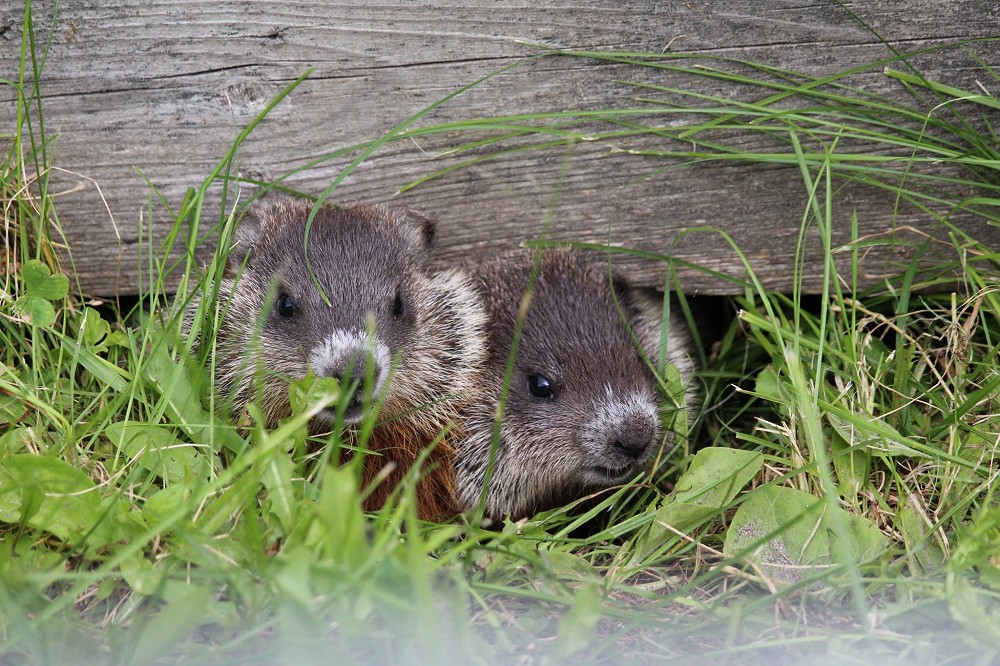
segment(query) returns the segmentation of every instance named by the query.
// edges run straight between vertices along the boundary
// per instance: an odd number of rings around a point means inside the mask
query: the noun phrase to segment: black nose
[[[631,459],[637,460],[643,457],[649,447],[652,438],[648,435],[644,437],[621,437],[614,439],[611,443],[612,448],[618,453]]]
[[[357,358],[352,357],[343,363],[328,369],[328,376],[338,380],[348,386],[356,382],[358,387],[356,394],[362,393],[367,375],[370,371],[372,386],[377,386],[381,379],[382,370],[374,358],[366,358],[362,356]]]
[[[628,415],[620,421],[618,425],[609,435],[608,439],[609,447],[617,454],[633,461],[641,460],[650,448],[656,435],[656,424],[644,414],[633,413]]]
[[[363,358],[356,362],[348,363],[329,369],[328,376],[340,381],[345,391],[353,391],[347,399],[345,417],[347,421],[352,422],[360,418],[366,398],[370,391],[374,394],[377,390],[381,377],[382,370],[377,363],[371,363],[367,368]],[[366,378],[370,372],[370,380],[370,389],[366,390]],[[377,394],[373,397],[377,400]]]

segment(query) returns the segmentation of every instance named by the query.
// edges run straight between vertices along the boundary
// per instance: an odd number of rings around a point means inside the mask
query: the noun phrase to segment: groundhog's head
[[[495,517],[508,513],[520,517],[573,500],[589,492],[628,482],[642,470],[661,443],[661,397],[657,378],[646,359],[651,357],[655,366],[662,310],[653,303],[642,303],[622,279],[608,280],[607,269],[585,263],[577,253],[552,250],[544,253],[516,352],[486,503],[486,514]],[[515,334],[520,301],[527,286],[533,255],[527,252],[518,259],[492,264],[481,272],[480,281],[489,318],[488,333],[490,398],[469,412],[469,437],[459,453],[459,479],[465,503],[474,504],[486,480],[494,416]]]
[[[226,268],[222,298],[231,293],[230,303],[222,302],[223,320],[219,330],[218,377],[238,409],[259,388],[269,426],[290,413],[286,381],[304,377],[310,367],[317,375],[345,380],[343,386],[356,388],[343,416],[348,423],[360,420],[366,395],[374,403],[392,390],[391,376],[397,360],[413,339],[422,308],[420,290],[434,231],[431,222],[408,213],[372,205],[321,206],[307,231],[312,202],[284,199],[253,206],[239,222]],[[318,416],[319,421],[334,422],[333,409]]]

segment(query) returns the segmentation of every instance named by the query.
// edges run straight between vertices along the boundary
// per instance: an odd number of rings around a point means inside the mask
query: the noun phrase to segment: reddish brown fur
[[[415,495],[417,514],[420,519],[442,521],[454,517],[460,510],[456,497],[454,470],[452,464],[454,453],[453,441],[456,434],[450,431],[443,438],[440,433],[419,432],[407,427],[408,423],[399,419],[376,426],[367,442],[369,452],[364,460],[362,472],[362,487],[367,494],[364,503],[364,510],[373,511],[383,507],[413,468],[423,459],[419,473],[421,477],[416,484]],[[388,465],[392,466],[383,480],[377,478]]]
[[[216,383],[233,402],[236,419],[252,396],[260,398],[268,428],[291,414],[284,377],[301,378],[313,364],[310,356],[333,331],[365,331],[366,316],[375,313],[379,338],[399,363],[384,386],[384,402],[366,448],[371,452],[362,464],[363,488],[371,491],[364,504],[365,510],[381,509],[415,464],[421,463],[421,472],[427,475],[416,484],[417,513],[421,518],[442,520],[458,513],[452,464],[454,432],[442,439],[474,392],[474,377],[485,353],[482,306],[467,274],[457,271],[429,272],[426,261],[433,235],[430,222],[404,212],[360,203],[346,207],[324,206],[316,217],[309,238],[310,258],[325,292],[338,298],[333,309],[321,303],[302,254],[305,225],[312,203],[287,199],[255,206],[237,230],[236,249],[230,254],[226,277],[220,286],[220,300],[228,303],[227,315],[219,327]],[[295,300],[295,328],[274,313],[265,311],[267,291],[275,282]],[[395,321],[390,314],[393,292],[405,295],[404,319]],[[317,435],[329,427],[330,419],[315,419],[310,429]],[[345,439],[356,439],[356,425],[346,424]],[[260,373],[240,371],[249,360]],[[263,316],[263,329],[255,326]],[[378,476],[389,465],[384,479]]]

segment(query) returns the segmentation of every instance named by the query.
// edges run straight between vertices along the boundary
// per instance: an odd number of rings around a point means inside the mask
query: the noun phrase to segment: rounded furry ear
[[[407,240],[412,247],[430,251],[434,248],[436,240],[436,223],[433,219],[412,211],[399,212],[399,217],[413,233],[407,233]]]
[[[226,277],[234,277],[248,260],[248,256],[253,247],[257,244],[260,238],[262,222],[260,205],[257,204],[248,209],[237,222],[232,241],[227,258],[225,271]]]
[[[621,301],[623,305],[627,304],[632,290],[631,284],[627,277],[623,274],[613,265],[609,268],[606,258],[599,260],[587,257],[583,266],[584,274],[588,279],[611,286],[617,300]],[[575,254],[567,254],[568,257],[575,257]]]
[[[677,312],[675,308],[679,307],[673,297],[651,288],[638,288],[633,290],[630,298],[635,313],[631,320],[631,325],[635,334],[647,357],[657,366],[661,352],[661,345],[665,345],[665,360],[676,367],[682,378],[689,380],[695,370],[693,341],[686,321]],[[690,408],[695,393],[687,390],[685,399]],[[665,298],[670,300],[671,305],[669,317],[665,304]]]
[[[659,358],[664,316],[664,310],[663,303],[664,295],[654,289],[630,289],[629,299],[632,309],[630,324],[646,356],[656,365]]]
[[[610,284],[620,302],[627,303],[631,298],[633,290],[629,280],[616,271],[612,271],[610,278]]]

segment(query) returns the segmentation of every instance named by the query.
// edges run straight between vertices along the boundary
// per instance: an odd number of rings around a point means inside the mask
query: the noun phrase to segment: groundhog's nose
[[[610,447],[617,453],[631,460],[639,460],[643,458],[652,444],[656,434],[655,424],[644,414],[633,414],[623,419],[609,439]]]
[[[381,389],[384,370],[369,354],[368,358],[362,353],[358,356],[351,356],[346,361],[328,364],[322,369],[323,375],[340,381],[345,391],[351,391],[350,395],[346,398],[347,402],[343,406],[343,418],[345,423],[355,423],[362,419],[364,415],[366,396],[370,395],[373,402],[378,400]],[[337,413],[334,409],[332,414]]]
[[[310,367],[317,376],[338,379],[346,391],[352,391],[341,406],[344,422],[356,423],[364,416],[366,398],[370,396],[371,402],[376,403],[380,399],[388,377],[390,353],[379,340],[372,340],[364,333],[356,332],[334,331],[310,352],[308,358]],[[328,416],[331,420],[338,411],[334,410]]]
[[[649,439],[644,439],[640,440],[634,439],[623,439],[617,439],[612,442],[612,447],[619,453],[630,458],[637,460],[643,456],[648,448],[650,443]]]
[[[335,378],[350,384],[356,382],[361,387],[366,387],[366,382],[370,382],[372,392],[378,395],[387,376],[391,358],[388,350],[378,339],[372,340],[363,332],[338,330],[331,333],[308,354],[309,365],[317,376]]]
[[[346,386],[357,385],[356,395],[360,396],[363,392],[366,381],[370,381],[372,387],[379,387],[382,382],[382,368],[371,355],[360,355],[347,358],[343,363],[334,364],[326,369],[328,376],[339,380]]]

